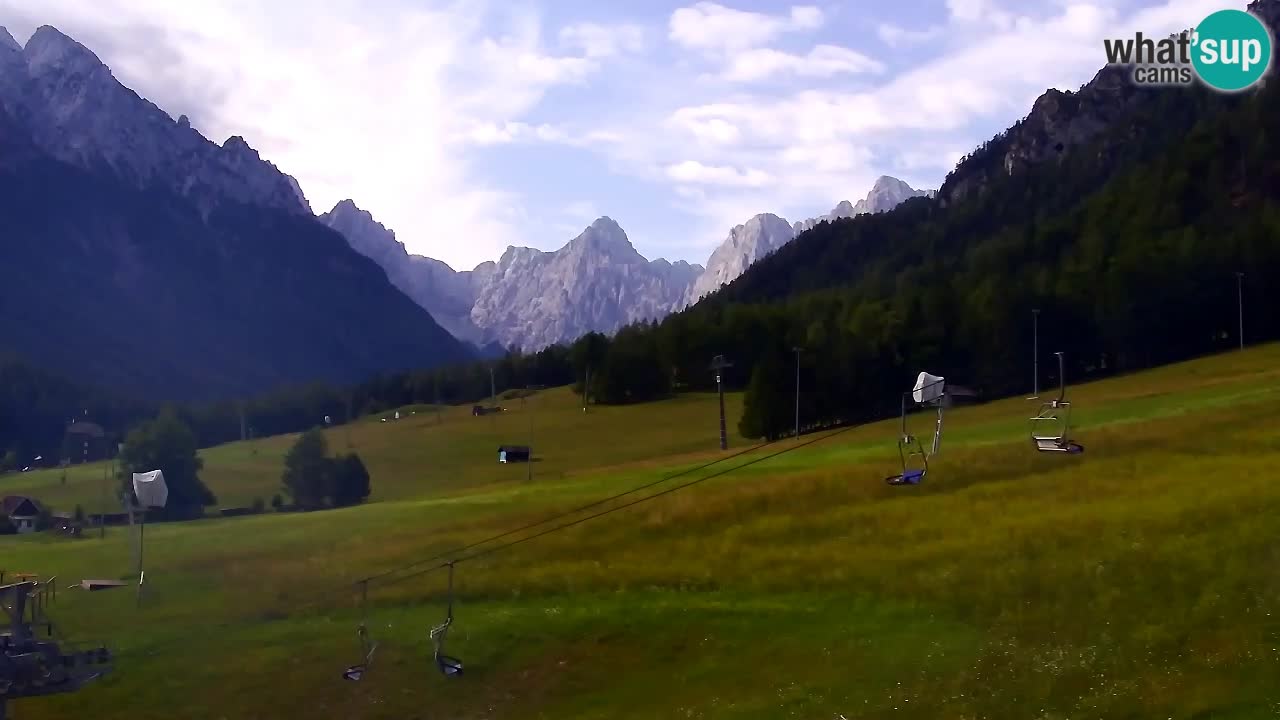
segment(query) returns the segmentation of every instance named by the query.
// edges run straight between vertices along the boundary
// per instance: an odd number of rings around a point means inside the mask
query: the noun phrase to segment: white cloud
[[[824,175],[829,174],[854,173],[869,166],[872,160],[872,154],[867,148],[849,143],[831,142],[798,145],[782,149],[777,159],[791,171],[810,172]]]
[[[586,200],[579,200],[567,204],[562,211],[562,215],[566,218],[570,220],[581,222],[585,224],[590,222],[601,216],[593,202]]]
[[[639,25],[627,24],[607,26],[595,23],[579,23],[562,28],[558,34],[561,42],[564,47],[580,50],[589,58],[606,58],[621,54],[640,52],[644,46],[644,31]]]
[[[883,43],[893,48],[912,46],[927,43],[943,36],[945,29],[941,26],[932,26],[922,30],[912,30],[888,23],[883,23],[877,26],[877,34]]]
[[[688,126],[689,131],[700,141],[712,144],[723,145],[730,145],[736,143],[741,137],[741,132],[737,126],[721,118],[714,117],[704,122],[698,122]]]
[[[952,20],[967,23],[981,23],[991,25],[1003,29],[1009,29],[1013,22],[1013,16],[1001,9],[991,0],[947,0],[946,4]]]
[[[453,136],[454,141],[482,146],[500,145],[520,141],[536,141],[571,144],[572,138],[564,129],[548,124],[531,125],[523,122],[508,121],[503,123],[487,122],[478,123]]]
[[[666,170],[667,176],[678,182],[684,183],[744,187],[761,187],[772,182],[769,174],[754,168],[743,170],[727,166],[710,166],[694,160],[687,160],[682,162],[668,166]]]
[[[747,50],[735,54],[729,59],[722,78],[735,82],[753,82],[784,74],[791,74],[802,77],[828,78],[838,74],[879,73],[885,69],[882,64],[858,52],[840,47],[828,45],[818,45],[805,55],[797,55],[766,48]]]
[[[762,46],[785,32],[811,30],[821,27],[825,17],[819,8],[811,6],[792,6],[788,15],[782,16],[736,10],[711,2],[704,1],[674,10],[669,21],[669,39],[686,48],[717,52],[726,52]]]

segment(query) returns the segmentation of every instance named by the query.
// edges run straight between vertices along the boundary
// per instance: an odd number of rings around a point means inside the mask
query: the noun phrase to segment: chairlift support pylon
[[[54,628],[44,611],[51,580],[43,584],[30,581],[0,587],[0,607],[7,622],[5,627],[0,629],[0,720],[5,718],[8,700],[73,692],[111,671],[111,652],[103,646],[87,650],[63,649],[54,637]],[[48,639],[40,639],[32,628],[43,626]]]
[[[1058,359],[1060,388],[1057,398],[1043,404],[1037,415],[1029,420],[1030,432],[1033,445],[1037,451],[1076,454],[1083,453],[1085,447],[1071,440],[1070,412],[1071,404],[1065,398],[1065,368],[1064,353],[1060,351],[1055,353]],[[1048,431],[1039,431],[1043,427],[1053,428]]]
[[[903,393],[901,408],[901,432],[898,442],[898,447],[902,469],[901,473],[888,477],[884,480],[890,485],[915,485],[920,483],[928,473],[928,458],[939,453],[943,425],[944,411],[948,398],[945,389],[945,379],[922,372],[914,389]],[[926,451],[919,438],[907,430],[908,404],[936,408],[936,422],[930,446]]]

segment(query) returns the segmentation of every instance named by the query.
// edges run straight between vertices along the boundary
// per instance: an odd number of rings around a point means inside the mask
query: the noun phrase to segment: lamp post
[[[529,417],[529,427],[528,446],[529,450],[527,462],[527,481],[531,481],[532,477],[532,466],[534,458],[533,439],[533,408],[532,404],[528,402],[528,393],[522,399]],[[526,389],[527,393],[543,389],[545,385],[527,385]]]
[[[795,436],[798,438],[800,434],[800,355],[803,349],[797,346],[792,348],[796,354],[795,383]]]
[[[728,367],[732,367],[732,363],[726,361],[723,355],[716,355],[713,359],[710,367],[715,373],[719,404],[719,442],[721,450],[728,450],[723,390],[723,376],[722,371]]]
[[[1243,319],[1243,293],[1242,284],[1244,272],[1236,272],[1238,291],[1238,324],[1239,346],[1240,350],[1244,350]]]
[[[1033,394],[1030,399],[1038,399],[1038,318],[1040,311],[1038,308],[1032,310],[1033,316]]]

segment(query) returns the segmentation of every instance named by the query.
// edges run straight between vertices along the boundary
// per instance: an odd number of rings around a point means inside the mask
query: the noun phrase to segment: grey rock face
[[[866,197],[853,206],[851,215],[840,215],[840,217],[848,217],[859,214],[887,212],[908,199],[927,195],[926,191],[914,189],[906,183],[896,178],[888,176],[880,176]]]
[[[706,271],[691,285],[686,301],[688,305],[740,276],[750,265],[792,240],[795,235],[793,227],[777,215],[765,213],[754,216],[745,223],[731,229],[728,237],[712,254],[708,260]]]
[[[486,331],[486,336],[505,345],[532,351],[557,342],[569,342],[590,331],[611,333],[632,322],[661,318],[679,305],[693,277],[701,273],[701,267],[687,263],[649,262],[635,250],[621,227],[612,218],[601,217],[559,251],[545,252],[530,248],[508,247],[478,296],[470,318]]]
[[[21,53],[22,48],[11,35],[6,28],[0,25],[0,53],[11,52]]]
[[[319,216],[320,221],[342,234],[353,249],[371,259],[381,267],[394,285],[431,314],[433,318],[455,338],[477,344],[482,340],[482,332],[469,318],[475,300],[476,286],[490,275],[492,263],[485,263],[474,271],[457,272],[441,261],[409,254],[402,243],[396,239],[394,232],[375,220],[369,212],[361,209],[348,199],[340,202],[329,212]]]
[[[770,214],[757,215],[746,223],[731,230],[729,236],[713,253],[708,261],[706,272],[693,284],[685,304],[695,304],[699,299],[737,278],[752,264],[819,223],[866,213],[886,212],[911,197],[926,195],[925,191],[915,190],[901,180],[887,176],[881,176],[866,197],[854,204],[846,200],[839,203],[826,215],[789,224],[778,216]]]
[[[344,200],[319,219],[343,235],[352,247],[381,266],[392,283],[426,310],[453,335],[480,348],[496,344],[533,352],[558,342],[571,342],[589,331],[612,333],[630,322],[661,318],[681,305],[691,284],[704,272],[700,265],[658,259],[650,262],[637,252],[620,226],[610,218],[601,217],[559,251],[545,252],[526,247],[509,247],[498,262],[483,262],[470,271],[455,271],[440,260],[409,254],[395,234],[349,200]]]
[[[33,130],[33,141],[45,152],[79,167],[109,172],[134,187],[160,186],[179,192],[207,211],[212,203],[226,200],[310,215],[310,211],[296,182],[263,159],[239,137],[230,138],[220,147],[197,133],[184,117],[175,122],[165,112],[119,83],[94,53],[52,27],[42,25],[19,52],[11,35],[0,27],[0,101],[8,112]]]

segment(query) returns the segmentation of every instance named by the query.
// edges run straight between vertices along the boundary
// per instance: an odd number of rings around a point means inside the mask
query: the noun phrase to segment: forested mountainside
[[[95,385],[132,398],[187,400],[241,396],[289,383],[358,381],[380,371],[427,367],[466,360],[472,354],[390,283],[384,272],[311,215],[296,183],[235,137],[218,146],[119,84],[93,53],[51,27],[41,27],[23,47],[0,42],[0,265],[7,269],[0,291],[0,347],[78,384]]]

